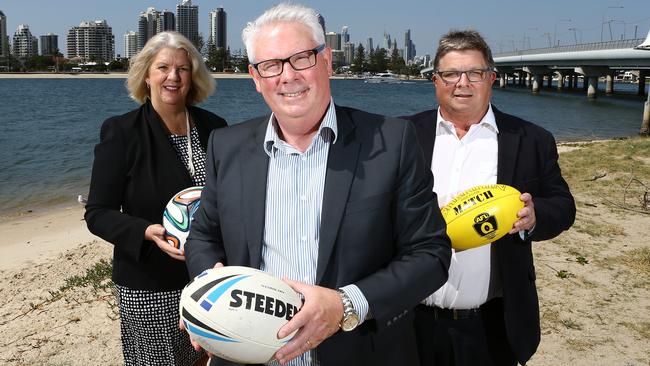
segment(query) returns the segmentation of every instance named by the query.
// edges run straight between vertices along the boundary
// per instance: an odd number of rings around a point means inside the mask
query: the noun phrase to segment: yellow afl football
[[[447,224],[447,233],[451,240],[452,247],[457,250],[467,250],[490,243],[499,239],[508,233],[517,219],[517,212],[525,205],[519,198],[521,194],[518,190],[510,186],[501,184],[477,186],[462,192],[440,210]]]

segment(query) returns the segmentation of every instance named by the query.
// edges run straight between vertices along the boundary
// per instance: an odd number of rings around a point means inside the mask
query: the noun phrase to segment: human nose
[[[456,82],[457,87],[459,85],[463,86],[470,85],[470,82],[469,77],[467,73],[467,71],[463,71],[462,73],[461,71],[460,77],[457,83]]]
[[[282,65],[283,67],[282,71],[280,75],[282,80],[291,80],[295,79],[296,75],[299,72],[295,70],[289,61],[290,60],[285,60]]]
[[[177,68],[172,67],[170,70],[169,75],[168,73],[168,78],[175,80],[179,79],[179,71],[181,71]]]

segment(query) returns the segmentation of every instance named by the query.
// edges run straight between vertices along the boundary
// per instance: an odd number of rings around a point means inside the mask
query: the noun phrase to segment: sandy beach
[[[608,365],[635,366],[650,365],[650,245],[648,241],[650,217],[650,157],[650,138],[592,143],[572,143],[561,145],[560,163],[576,199],[578,213],[574,227],[553,240],[535,243],[534,247],[542,326],[542,341],[537,352],[528,364],[533,366],[570,365]],[[27,213],[2,221],[0,225],[3,241],[0,245],[4,254],[0,258],[0,332],[4,335],[0,341],[0,365],[80,365],[101,364],[116,365],[122,363],[115,301],[108,275],[112,246],[88,233],[83,218],[83,207],[77,205],[40,213]]]

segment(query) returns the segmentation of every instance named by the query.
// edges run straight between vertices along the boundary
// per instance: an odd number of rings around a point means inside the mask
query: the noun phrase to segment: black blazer
[[[184,262],[173,259],[162,251],[152,242],[143,240],[145,228],[154,223],[162,223],[162,215],[166,204],[173,195],[183,189],[192,186],[191,178],[163,129],[163,123],[149,101],[137,109],[123,115],[107,119],[101,127],[100,141],[96,146],[90,188],[85,217],[89,231],[114,245],[113,281],[117,284],[135,289],[162,291],[181,289],[189,280]],[[206,148],[209,135],[213,129],[226,126],[225,120],[210,112],[196,107],[188,107],[198,131],[202,147]]]
[[[531,237],[525,241],[521,240],[519,234],[507,235],[494,243],[503,290],[504,319],[509,342],[518,360],[522,364],[529,360],[536,350],[540,340],[539,309],[531,244],[531,240],[539,241],[551,239],[570,227],[574,222],[576,210],[574,201],[567,184],[561,175],[556,144],[555,140],[551,133],[538,126],[514,116],[503,113],[492,106],[498,130],[498,156],[497,183],[513,186],[523,193],[527,192],[532,195],[535,207],[536,225]],[[431,166],[432,157],[436,134],[437,109],[422,112],[405,118],[413,122],[417,131],[417,135],[428,165]]]
[[[323,342],[317,349],[321,365],[416,365],[418,361],[411,310],[425,297],[446,282],[451,251],[444,222],[437,206],[437,199],[432,190],[432,176],[419,150],[413,126],[407,122],[336,105],[338,133],[337,141],[330,146],[323,200],[316,284],[333,289],[355,283],[367,298],[374,320],[368,320],[352,332],[339,332]],[[186,248],[187,265],[193,276],[220,261],[227,265],[260,266],[265,218],[266,186],[269,158],[262,147],[269,116],[264,116],[214,133],[209,141],[207,163],[207,184],[202,195],[202,205],[196,213]]]

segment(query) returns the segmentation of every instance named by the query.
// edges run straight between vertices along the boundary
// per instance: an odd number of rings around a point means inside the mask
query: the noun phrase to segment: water
[[[74,204],[78,194],[87,194],[93,156],[93,147],[98,142],[100,124],[108,117],[124,113],[137,107],[124,90],[124,79],[0,79],[0,124],[4,130],[0,137],[0,216],[26,210],[52,206]],[[502,110],[535,122],[553,132],[558,140],[594,139],[636,135],[640,127],[644,100],[635,96],[603,97],[590,102],[582,92],[545,92],[535,96],[525,89],[510,88],[505,90],[494,89],[493,103]],[[368,84],[358,80],[332,80],[332,92],[337,103],[392,116],[412,114],[435,106],[434,90],[430,82],[418,81],[399,84]],[[200,106],[221,115],[231,124],[270,112],[250,79],[219,79],[216,93]],[[636,85],[617,85],[616,90],[626,87],[631,95],[636,91]]]

